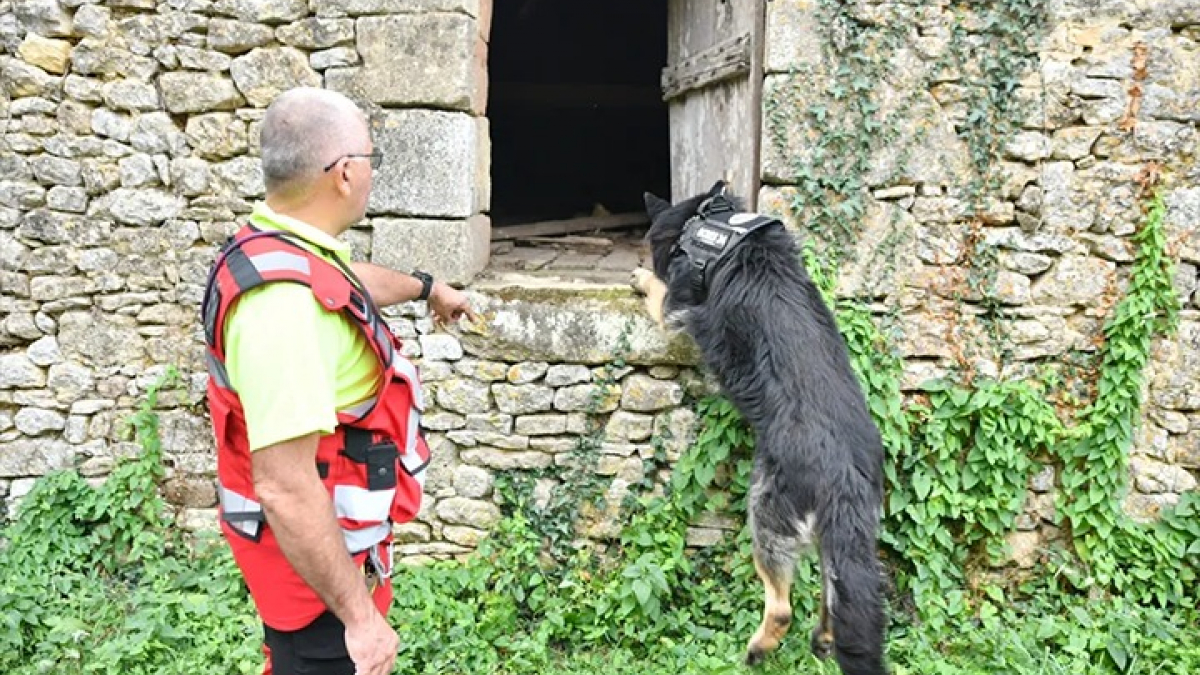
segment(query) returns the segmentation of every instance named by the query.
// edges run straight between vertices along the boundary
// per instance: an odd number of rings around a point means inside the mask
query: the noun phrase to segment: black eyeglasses
[[[342,155],[323,168],[323,172],[328,172],[340,161],[345,158],[369,158],[371,169],[378,169],[382,162],[383,154],[378,151],[368,154],[350,154]]]

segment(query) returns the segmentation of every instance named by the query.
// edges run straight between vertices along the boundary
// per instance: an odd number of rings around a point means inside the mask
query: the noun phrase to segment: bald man
[[[261,128],[261,154],[267,194],[214,265],[203,311],[209,350],[209,403],[217,439],[222,527],[264,623],[268,674],[383,675],[391,672],[399,639],[385,619],[391,599],[391,523],[413,518],[420,507],[421,476],[429,451],[416,429],[421,397],[415,369],[398,354],[398,342],[375,313],[378,306],[425,299],[437,323],[475,317],[464,294],[420,271],[406,273],[350,260],[348,246],[337,238],[365,215],[373,178],[383,159],[373,146],[366,117],[352,101],[339,94],[313,87],[285,91],[267,110]]]

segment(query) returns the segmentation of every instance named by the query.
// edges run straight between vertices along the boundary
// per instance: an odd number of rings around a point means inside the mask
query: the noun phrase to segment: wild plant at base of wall
[[[821,3],[821,20],[837,71],[825,98],[768,101],[768,115],[798,114],[828,129],[797,165],[793,211],[810,235],[804,245],[804,261],[835,313],[888,450],[887,477],[889,485],[883,541],[894,564],[898,591],[911,594],[917,615],[939,629],[958,616],[994,616],[1006,593],[990,567],[1003,559],[1005,538],[1020,512],[1035,459],[1059,465],[1058,516],[1083,567],[1066,560],[1057,578],[1067,580],[1066,588],[1044,588],[1040,591],[1113,592],[1139,601],[1174,607],[1195,601],[1194,581],[1200,565],[1200,523],[1192,494],[1154,526],[1134,523],[1122,511],[1129,447],[1140,413],[1142,379],[1152,340],[1171,332],[1177,307],[1162,229],[1163,203],[1154,199],[1134,242],[1139,245],[1128,292],[1105,329],[1105,343],[1097,359],[1097,397],[1073,424],[1060,419],[1045,381],[1000,382],[963,373],[958,381],[927,382],[919,395],[906,404],[899,385],[903,366],[864,303],[835,297],[836,271],[865,211],[866,189],[861,180],[873,152],[896,140],[878,128],[874,98],[903,26],[897,21],[864,22],[847,3],[831,0]],[[1004,2],[966,2],[952,29],[948,59],[931,68],[972,68],[976,86],[970,88],[959,135],[967,142],[977,177],[965,187],[973,212],[979,213],[998,186],[994,170],[1002,145],[1018,129],[1027,109],[1013,103],[1020,78],[1037,57],[1033,43],[1045,23],[1045,5],[1041,0],[1008,0]],[[968,285],[984,307],[994,357],[1004,357],[989,291],[995,278],[996,250],[977,243],[970,249]],[[1011,591],[1054,585],[1054,579],[1006,584]],[[826,117],[831,103],[845,114]],[[827,162],[834,151],[847,161]]]

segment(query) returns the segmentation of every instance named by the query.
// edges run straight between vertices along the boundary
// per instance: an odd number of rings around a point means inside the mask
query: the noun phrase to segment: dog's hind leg
[[[792,619],[792,610],[790,602],[790,591],[793,575],[794,559],[789,563],[761,552],[756,545],[754,556],[755,568],[764,585],[765,592],[763,620],[759,628],[748,643],[745,661],[749,665],[756,665],[764,659],[767,653],[776,649],[789,629]]]
[[[833,623],[831,611],[836,599],[836,593],[833,583],[836,578],[825,556],[821,554],[820,558],[821,570],[821,597],[818,622],[812,634],[811,641],[811,651],[819,660],[825,660],[832,654],[834,643]]]
[[[754,665],[762,661],[767,653],[777,648],[788,631],[793,618],[790,600],[790,593],[797,557],[810,541],[813,522],[811,517],[800,523],[789,522],[774,495],[773,487],[754,481],[751,488],[750,503],[750,517],[754,546],[754,560],[756,569],[765,589],[764,615],[761,625],[747,645],[746,664]]]

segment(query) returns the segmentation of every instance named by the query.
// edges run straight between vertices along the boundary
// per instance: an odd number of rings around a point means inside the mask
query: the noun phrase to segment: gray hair
[[[302,185],[317,177],[327,164],[337,159],[338,155],[362,150],[351,145],[364,133],[365,118],[361,110],[348,98],[336,92],[312,87],[299,87],[283,93],[268,107],[261,126],[260,139],[262,168],[267,191],[273,191],[292,185]]]

